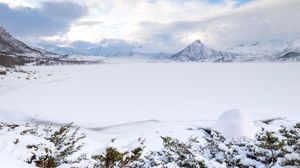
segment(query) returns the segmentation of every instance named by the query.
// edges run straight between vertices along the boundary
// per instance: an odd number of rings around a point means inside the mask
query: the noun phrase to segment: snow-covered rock
[[[219,118],[213,126],[212,129],[221,133],[227,138],[236,138],[243,137],[250,138],[254,138],[256,131],[256,129],[253,123],[246,113],[241,112],[238,110],[230,110],[225,112],[224,112]]]
[[[199,40],[196,40],[178,53],[172,56],[171,59],[179,61],[205,61],[214,62],[227,59],[230,58],[238,56],[238,55],[233,53],[221,51],[216,50],[211,48],[207,46]]]
[[[0,64],[0,75],[6,75],[7,71],[6,73],[6,68],[1,66]]]

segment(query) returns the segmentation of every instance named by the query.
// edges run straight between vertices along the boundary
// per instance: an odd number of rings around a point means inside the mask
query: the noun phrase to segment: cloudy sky
[[[97,43],[110,40],[116,42],[140,45],[145,52],[173,52],[179,50],[192,41],[199,39],[211,46],[221,48],[225,46],[246,42],[260,40],[287,39],[300,38],[300,0],[0,0],[0,25],[4,27],[15,36],[27,42],[34,44],[40,42],[67,45],[75,42],[82,41],[93,43]]]

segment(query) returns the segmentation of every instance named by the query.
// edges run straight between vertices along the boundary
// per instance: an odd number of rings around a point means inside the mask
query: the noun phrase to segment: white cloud
[[[200,39],[210,45],[217,47],[223,47],[226,45],[231,45],[248,41],[278,39],[291,39],[300,37],[300,22],[298,22],[300,14],[300,0],[265,0],[263,1],[255,1],[240,7],[230,7],[217,14],[209,15],[204,15],[201,19],[183,20],[166,23],[161,21],[155,22],[147,22],[139,25],[138,37],[139,39],[154,40],[166,41],[166,45],[165,49],[171,49],[168,51],[172,51],[171,45],[181,47],[197,39]],[[168,37],[166,38],[158,38],[160,37]]]
[[[77,3],[69,1],[44,1],[40,7],[30,7],[20,6],[12,7],[8,4],[0,2],[0,25],[5,27],[9,31],[15,35],[23,37],[27,37],[47,35],[52,35],[63,34],[67,32],[72,23],[87,14],[87,8]]]
[[[221,47],[227,45],[248,41],[275,39],[287,39],[300,37],[300,24],[299,20],[300,12],[300,0],[258,0],[247,3],[240,6],[237,0],[225,0],[221,3],[210,3],[209,0],[106,0],[96,1],[94,0],[77,0],[77,2],[87,6],[89,13],[80,19],[73,22],[68,32],[62,35],[46,36],[39,36],[40,39],[63,42],[63,43],[81,40],[95,43],[107,38],[112,39],[124,39],[131,42],[141,43],[146,51],[158,51],[175,52],[194,40],[199,39],[213,46]],[[39,0],[13,0],[14,4],[29,2],[32,4],[38,4]]]
[[[206,20],[198,25],[201,33],[205,34],[207,39],[210,43],[219,45],[239,43],[243,42],[260,40],[281,39],[294,39],[300,37],[300,24],[299,20],[300,12],[300,0],[264,0],[262,1],[256,1],[242,7],[233,10],[224,14],[224,15]]]
[[[106,1],[99,1],[83,0],[89,8],[90,15],[78,22],[98,22],[99,24],[89,25],[91,24],[74,24],[68,33],[62,37],[71,41],[82,40],[94,42],[98,42],[105,38],[122,38],[131,41],[135,41],[144,44],[149,51],[153,51],[151,44],[149,43],[164,44],[170,44],[165,40],[172,40],[173,37],[164,32],[160,32],[153,30],[149,30],[153,32],[145,32],[144,28],[140,26],[147,22],[157,24],[163,23],[166,24],[182,20],[189,21],[205,19],[205,18],[218,15],[235,7],[236,3],[232,1],[225,1],[224,3],[214,4],[208,3],[207,1],[191,0],[180,1],[168,0],[153,1],[145,0],[132,0],[128,1],[124,0]],[[182,47],[178,46],[168,47],[169,49],[160,48],[154,45],[152,47],[160,50],[174,50],[174,47]],[[143,36],[152,33],[154,38]],[[178,40],[177,37],[173,40]]]
[[[25,7],[32,7],[32,3],[31,5],[30,3],[23,0],[0,0],[0,3],[4,3],[8,5],[10,8]]]

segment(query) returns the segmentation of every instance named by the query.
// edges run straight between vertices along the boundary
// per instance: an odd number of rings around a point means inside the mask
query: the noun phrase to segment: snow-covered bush
[[[59,165],[59,161],[55,158],[55,153],[52,152],[56,150],[52,144],[39,143],[41,144],[33,145],[27,145],[28,151],[29,149],[32,154],[31,157],[25,162],[30,163],[34,163],[37,167],[48,168],[53,168],[58,166]]]
[[[238,138],[234,139],[225,139],[220,133],[212,131],[209,137],[205,137],[206,143],[202,144],[195,138],[190,138],[186,143],[169,137],[162,137],[163,143],[163,148],[159,151],[152,151],[145,155],[143,160],[144,166],[142,167],[190,167],[194,168],[217,167],[240,167],[244,168],[257,167],[267,167],[265,168],[290,166],[299,167],[300,165],[300,125],[298,124],[290,129],[283,127],[277,132],[271,132],[263,129],[257,134],[255,139]]]
[[[284,142],[277,137],[276,137],[275,133],[267,131],[265,131],[258,135],[257,136],[256,141],[257,139],[256,145],[252,154],[252,155],[247,156],[250,157],[265,165],[267,168],[275,166],[277,164],[281,157],[283,157],[285,152],[284,150],[284,146],[285,146]]]
[[[274,167],[278,167],[293,166],[300,167],[300,154],[299,150],[300,144],[300,130],[297,125],[289,129],[282,127],[278,132],[274,132],[263,130],[256,135],[256,139],[249,141],[238,141],[235,143],[233,143],[229,146],[236,151],[236,157],[240,157],[244,155],[244,156],[241,160],[240,164],[247,167],[251,166],[254,167],[262,166],[267,168]]]
[[[79,133],[78,128],[72,128],[72,124],[68,124],[56,129],[55,127],[49,126],[42,130],[42,126],[25,124],[26,125],[19,125],[0,123],[0,135],[8,141],[3,141],[3,144],[7,144],[14,148],[19,150],[13,154],[19,159],[38,167],[49,168],[59,167],[112,168],[178,168],[182,167],[191,168],[225,168],[229,167],[244,168],[260,168],[283,167],[296,168],[300,167],[300,124],[285,124],[285,126],[272,126],[262,123],[262,129],[257,132],[254,139],[240,138],[225,138],[221,133],[213,131],[207,132],[202,138],[190,137],[187,141],[183,141],[169,137],[161,137],[162,141],[162,148],[158,150],[153,150],[145,147],[144,139],[139,138],[138,142],[128,146],[123,144],[119,144],[114,140],[107,145],[103,146],[92,155],[81,155],[80,150],[83,146],[82,139],[86,136]]]
[[[72,123],[60,127],[58,130],[54,131],[50,126],[45,129],[44,130],[45,135],[41,135],[46,141],[36,144],[31,144],[27,145],[28,150],[31,152],[31,156],[27,160],[28,163],[35,163],[36,166],[44,168],[52,167],[56,167],[62,164],[70,164],[78,162],[83,159],[84,154],[80,155],[77,159],[69,159],[70,156],[81,149],[84,144],[80,142],[87,135],[78,133],[79,127],[72,131]],[[25,131],[35,135],[36,134],[35,130],[33,133],[31,129]]]
[[[284,128],[280,130],[281,135],[285,138],[284,143],[285,141],[285,151],[286,153],[282,163],[283,166],[293,166],[300,167],[300,123],[297,124],[293,127],[295,128],[290,129]]]
[[[197,150],[195,150],[193,145],[198,144],[197,138],[190,138],[188,142],[186,143],[180,141],[176,139],[174,139],[170,137],[162,137],[163,143],[163,147],[161,151],[152,151],[146,155],[144,157],[143,163],[143,167],[176,167],[197,168],[202,168],[206,167],[204,158],[200,155],[198,155]]]
[[[133,168],[140,167],[141,157],[142,153],[144,149],[144,140],[140,138],[138,141],[138,145],[127,151],[121,151],[114,147],[107,147],[103,153],[95,155],[92,156],[93,164],[93,168]],[[112,142],[114,141],[113,139]]]

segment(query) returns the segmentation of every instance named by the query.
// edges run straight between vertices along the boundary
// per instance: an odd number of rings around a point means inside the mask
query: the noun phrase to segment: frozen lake
[[[74,122],[79,125],[98,127],[153,119],[167,121],[215,120],[223,112],[230,109],[238,109],[247,113],[255,120],[282,116],[292,119],[300,119],[300,66],[296,63],[279,64],[273,63],[265,63],[251,64],[247,63],[235,64],[183,63],[116,63],[112,64],[69,66],[55,66],[23,67],[26,69],[35,70],[42,74],[54,70],[48,80],[38,80],[22,85],[16,89],[0,91],[0,112],[12,114],[17,118],[23,116],[47,121],[64,122]]]

